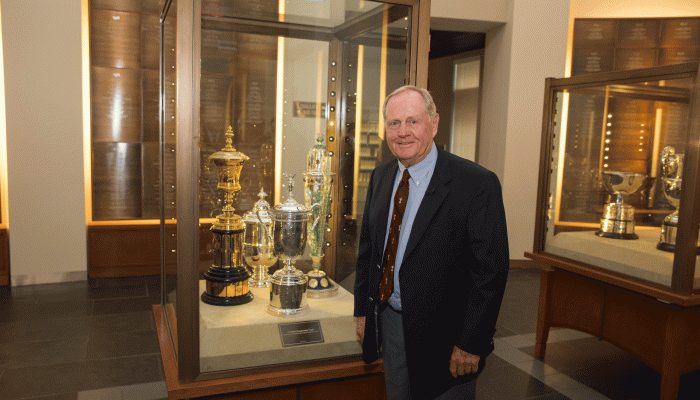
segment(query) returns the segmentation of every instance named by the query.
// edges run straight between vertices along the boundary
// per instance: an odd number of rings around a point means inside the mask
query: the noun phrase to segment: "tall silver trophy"
[[[674,147],[668,146],[663,149],[661,157],[662,169],[662,179],[664,195],[667,200],[676,210],[665,218],[661,225],[661,230],[660,239],[657,248],[664,251],[674,252],[679,218],[678,209],[680,201],[682,182],[682,175],[684,160],[684,154],[676,154]]]
[[[646,175],[628,172],[610,171],[604,171],[602,177],[603,183],[607,190],[616,195],[616,201],[605,205],[603,210],[603,214],[600,221],[600,229],[596,231],[596,235],[603,237],[619,239],[637,239],[638,235],[634,231],[635,226],[634,215],[634,207],[623,202],[623,196],[635,193],[642,185],[646,179]]]
[[[307,170],[304,174],[304,188],[305,204],[311,215],[307,231],[309,248],[312,261],[312,270],[307,273],[308,281],[308,298],[324,298],[336,295],[338,291],[338,285],[333,282],[321,268],[321,264],[325,249],[328,224],[328,218],[332,196],[333,179],[335,174],[331,172],[331,158],[326,148],[323,135],[319,135],[316,139],[316,143],[307,156]]]
[[[278,258],[274,251],[274,245],[272,239],[268,233],[272,231],[273,226],[271,212],[270,214],[269,204],[265,199],[266,194],[262,188],[258,194],[259,199],[254,205],[253,209],[243,216],[243,221],[245,225],[244,246],[243,245],[245,263],[252,269],[252,275],[249,281],[249,287],[269,287],[270,278],[268,272],[269,268],[277,262]]]
[[[293,176],[288,176],[288,197],[286,201],[274,207],[271,211],[273,224],[272,237],[275,253],[285,263],[284,267],[276,271],[270,279],[270,302],[267,309],[270,314],[281,316],[290,316],[299,314],[307,310],[307,294],[308,280],[305,274],[294,267],[294,262],[304,254],[307,238],[307,230],[310,214],[304,205],[299,204],[292,196],[293,184]]]

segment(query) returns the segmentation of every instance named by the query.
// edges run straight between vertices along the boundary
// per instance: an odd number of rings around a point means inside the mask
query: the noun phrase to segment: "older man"
[[[384,108],[387,144],[396,159],[377,167],[371,176],[361,230],[355,289],[355,314],[358,318],[357,327],[368,362],[381,341],[388,399],[466,399],[475,397],[476,378],[483,368],[486,356],[493,350],[493,335],[507,277],[509,258],[505,215],[500,184],[495,174],[472,162],[438,149],[433,142],[440,122],[432,97],[425,89],[405,85],[386,97]]]

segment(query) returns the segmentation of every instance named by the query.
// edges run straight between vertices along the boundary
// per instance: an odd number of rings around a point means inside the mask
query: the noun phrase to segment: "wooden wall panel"
[[[0,286],[5,286],[9,285],[10,280],[9,275],[9,250],[8,233],[7,229],[0,229]]]

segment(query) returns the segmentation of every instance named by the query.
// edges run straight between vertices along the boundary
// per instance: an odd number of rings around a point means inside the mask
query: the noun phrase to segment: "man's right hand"
[[[360,338],[361,344],[362,344],[364,339],[365,327],[366,317],[362,316],[364,317],[357,317],[357,334]]]

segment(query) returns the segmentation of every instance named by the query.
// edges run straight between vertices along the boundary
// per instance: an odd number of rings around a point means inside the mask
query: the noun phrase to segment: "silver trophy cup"
[[[634,231],[635,224],[634,219],[634,207],[623,202],[623,196],[635,193],[642,185],[646,179],[646,175],[628,172],[610,171],[604,171],[602,177],[603,183],[607,190],[616,195],[616,201],[605,205],[603,210],[603,214],[600,221],[600,228],[595,234],[602,237],[620,239],[637,239],[638,235]]]
[[[275,253],[285,263],[284,267],[276,271],[270,279],[270,302],[268,306],[268,313],[279,316],[289,316],[303,313],[307,308],[307,295],[308,279],[304,273],[294,267],[294,262],[304,254],[307,240],[307,230],[310,212],[305,207],[292,198],[293,177],[288,177],[289,181],[288,185],[289,197],[285,202],[274,207],[271,211],[273,224],[272,231],[272,241]]]
[[[270,278],[268,273],[268,269],[277,262],[278,258],[274,251],[273,241],[268,232],[272,231],[273,224],[268,202],[263,198],[267,195],[262,189],[258,195],[260,199],[255,204],[252,210],[247,213],[243,216],[243,221],[245,225],[244,248],[244,259],[246,264],[252,268],[252,275],[249,281],[249,287],[269,287]]]
[[[661,225],[660,239],[657,248],[664,251],[674,252],[676,241],[679,217],[678,208],[680,204],[680,200],[682,185],[682,175],[684,160],[684,154],[675,154],[675,148],[668,146],[663,149],[661,157],[663,191],[666,199],[676,210],[665,218]],[[700,246],[695,252],[700,255]]]

